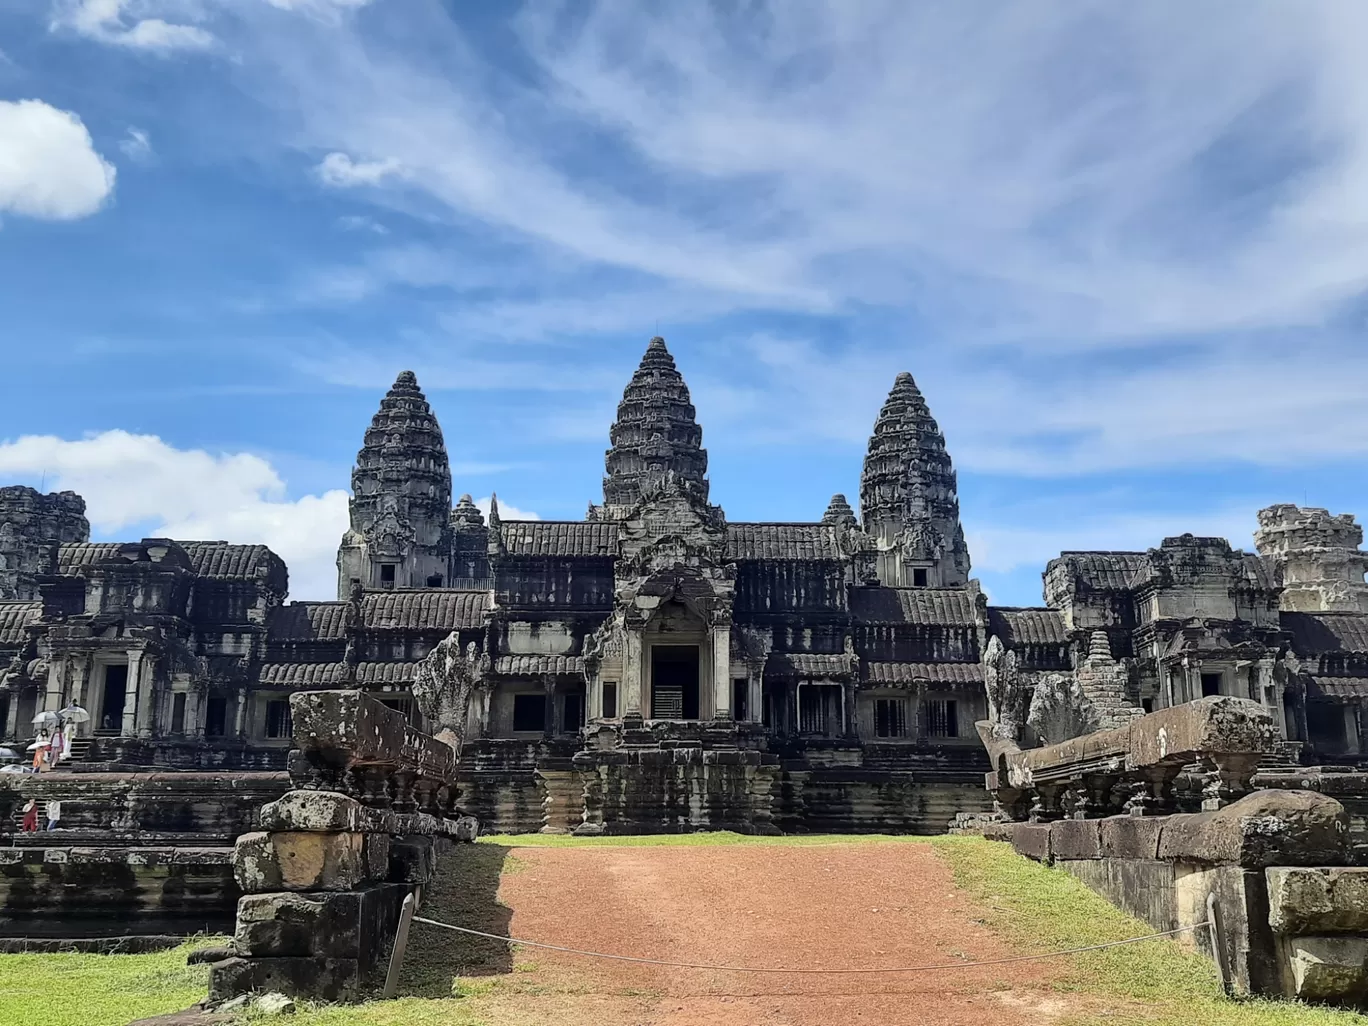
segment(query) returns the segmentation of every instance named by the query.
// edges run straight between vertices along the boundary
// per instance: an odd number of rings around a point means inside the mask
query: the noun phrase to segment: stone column
[[[730,648],[730,623],[714,626],[711,632],[712,648],[712,690],[713,700],[712,719],[727,720],[734,719],[734,712],[731,707]]]
[[[155,668],[155,658],[144,652],[139,652],[138,656],[136,677],[137,681],[137,700],[135,724],[137,737],[150,738],[154,735],[157,720],[154,700]],[[130,679],[135,675],[130,664]]]
[[[853,739],[858,736],[857,706],[857,689],[854,682],[847,682],[842,685],[843,707],[843,730],[845,737]]]
[[[0,734],[0,738],[11,738],[17,740],[21,739],[19,719],[20,693],[17,686],[12,685],[9,693],[9,703],[5,723],[0,728],[4,731]]]
[[[132,737],[137,735],[140,720],[139,709],[142,700],[143,688],[142,674],[143,650],[132,650],[127,653],[128,664],[122,720],[120,734],[124,737]]]
[[[763,719],[763,704],[762,673],[750,673],[748,677],[748,716],[750,721],[760,723]]]
[[[45,691],[37,707],[39,711],[59,711],[63,706],[63,677],[67,670],[67,657],[59,660],[53,660],[49,665],[48,677],[45,683]]]
[[[622,693],[620,697],[620,716],[630,716],[643,717],[643,642],[639,632],[628,630],[623,637],[623,657],[620,687]]]
[[[238,740],[246,739],[248,703],[249,693],[245,687],[241,687],[236,696],[233,727],[234,737]]]
[[[554,675],[544,674],[541,681],[544,692],[544,719],[543,736],[547,739],[552,738],[555,732],[554,716],[555,712],[555,700],[554,696],[556,683]]]

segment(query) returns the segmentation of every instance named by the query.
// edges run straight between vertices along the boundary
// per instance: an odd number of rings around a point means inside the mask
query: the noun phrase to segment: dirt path
[[[672,960],[766,966],[891,966],[987,959],[1016,954],[980,923],[981,913],[953,883],[950,871],[927,844],[895,843],[803,846],[514,848],[505,864],[497,901],[511,911],[508,935],[581,948]],[[828,975],[760,975],[675,969],[588,960],[542,950],[517,950],[511,987],[495,986],[470,1009],[493,1022],[605,1023],[820,1026],[839,1023],[976,1024],[994,1026],[1049,1023],[1079,1008],[1049,987],[1058,964],[1039,963],[916,974]]]

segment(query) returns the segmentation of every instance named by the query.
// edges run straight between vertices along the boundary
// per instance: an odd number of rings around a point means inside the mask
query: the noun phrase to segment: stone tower
[[[85,501],[74,492],[67,491],[45,495],[30,487],[18,485],[0,488],[0,600],[31,600],[39,597],[35,576],[55,571],[58,546],[63,543],[87,542],[91,530],[85,515]]]
[[[696,503],[708,503],[707,453],[702,447],[702,431],[686,385],[661,337],[651,339],[640,365],[625,390],[610,435],[611,448],[606,452],[606,475],[604,479],[604,506],[592,512],[597,516],[617,520],[641,498],[650,485],[671,476]]]
[[[352,474],[350,526],[338,551],[339,598],[347,598],[354,584],[374,589],[444,587],[449,579],[452,535],[451,472],[441,430],[412,371],[402,371],[382,401],[367,431]]]
[[[943,436],[911,374],[900,373],[875,422],[862,474],[860,500],[863,527],[877,545],[879,580],[893,586],[960,587],[968,582],[970,560],[959,518],[956,478]]]
[[[1280,603],[1282,610],[1312,612],[1368,612],[1368,585],[1365,581],[1365,572],[1368,568],[1368,553],[1361,551],[1363,529],[1350,514],[1332,515],[1325,509],[1299,507],[1293,504],[1278,504],[1259,511],[1255,541],[1258,552],[1270,566],[1282,588]]]
[[[830,503],[821,520],[823,524],[848,528],[857,528],[859,524],[854,512],[844,494],[839,493],[832,496]]]

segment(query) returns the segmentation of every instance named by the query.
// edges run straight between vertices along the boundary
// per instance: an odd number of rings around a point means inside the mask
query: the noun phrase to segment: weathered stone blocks
[[[1368,938],[1339,936],[1333,937],[1308,936],[1295,938],[1290,942],[1290,964],[1295,996],[1306,1001],[1364,1005],[1368,1000]]]
[[[266,958],[231,958],[213,965],[210,978],[209,1004],[218,1004],[238,996],[255,992],[280,992],[289,995],[307,995],[318,1000],[344,1002],[356,1001],[361,997],[366,984],[358,960],[309,957],[270,957]]]
[[[238,955],[254,957],[314,957],[359,959],[367,965],[376,951],[377,943],[393,932],[404,896],[411,890],[407,885],[382,883],[357,891],[303,894],[290,892],[246,895],[239,901],[234,947]]]
[[[1368,868],[1302,867],[1275,867],[1266,870],[1269,900],[1269,923],[1277,933],[1292,935],[1344,933],[1368,934]]]
[[[1158,858],[1215,865],[1228,864],[1252,868],[1280,865],[1334,865],[1345,861],[1348,839],[1348,820],[1343,806],[1330,797],[1306,791],[1263,790],[1250,795],[1218,811],[1167,817],[1159,839]]]
[[[352,832],[277,831],[245,834],[237,840],[233,858],[234,876],[245,893],[277,891],[342,891],[354,889],[367,880],[383,879],[388,872],[389,836],[384,834]]]

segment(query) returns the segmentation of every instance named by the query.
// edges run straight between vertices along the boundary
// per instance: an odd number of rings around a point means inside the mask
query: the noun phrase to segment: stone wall
[[[1368,1000],[1368,866],[1350,866],[1346,813],[1337,801],[1313,792],[1261,790],[1217,811],[1166,816],[1116,816],[1100,819],[990,825],[984,836],[1009,841],[1020,854],[1056,865],[1158,931],[1197,927],[1176,939],[1229,967],[1230,988],[1236,993],[1361,1005]],[[1215,935],[1207,925],[1210,899],[1220,922]]]
[[[61,846],[0,849],[0,937],[16,938],[61,939],[159,935],[185,936],[201,933],[230,932],[239,891],[232,877],[229,847],[152,847],[137,845],[116,845],[99,847]]]

